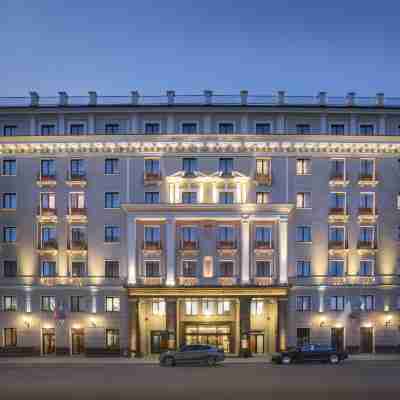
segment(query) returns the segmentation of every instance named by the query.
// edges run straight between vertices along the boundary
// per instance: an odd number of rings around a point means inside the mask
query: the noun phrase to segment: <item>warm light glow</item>
[[[91,325],[91,327],[95,327],[97,326],[96,323],[96,319],[93,317],[92,316],[89,320],[89,321]]]
[[[341,323],[336,323],[335,326],[337,328],[343,328],[343,324]]]
[[[366,328],[371,328],[372,327],[372,323],[369,321],[363,324],[365,325],[362,325]]]
[[[320,327],[324,327],[325,326],[327,321],[326,317],[321,317],[320,322]]]

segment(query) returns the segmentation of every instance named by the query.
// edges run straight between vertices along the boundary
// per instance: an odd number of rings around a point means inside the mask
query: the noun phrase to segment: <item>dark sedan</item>
[[[348,356],[347,352],[343,351],[338,351],[334,348],[329,346],[315,345],[305,345],[305,346],[289,349],[286,351],[279,353],[273,355],[272,361],[279,364],[283,364],[287,365],[292,363],[311,362],[328,362],[331,364],[338,364],[342,361],[346,359]]]
[[[183,345],[180,350],[174,351],[168,351],[161,354],[159,359],[160,365],[167,366],[174,366],[178,364],[201,363],[205,363],[210,366],[215,366],[218,362],[222,362],[224,359],[224,351],[213,346],[207,345]]]

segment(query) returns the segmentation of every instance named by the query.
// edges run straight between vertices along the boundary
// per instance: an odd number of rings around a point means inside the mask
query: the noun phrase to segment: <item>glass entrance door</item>
[[[371,327],[361,327],[360,336],[360,352],[363,353],[373,353],[374,349],[373,348],[373,328]]]
[[[83,354],[84,352],[84,330],[82,329],[72,329],[71,335],[72,347],[72,354],[75,355]]]
[[[42,334],[42,351],[43,355],[48,355],[55,354],[55,329],[53,328],[46,328],[48,329],[43,329]]]
[[[189,345],[196,344],[208,344],[223,349],[225,353],[230,353],[233,347],[231,343],[232,339],[230,326],[220,325],[222,326],[208,325],[197,325],[195,326],[191,325],[186,327],[185,332],[185,344]]]
[[[258,334],[251,334],[249,335],[250,343],[250,350],[252,354],[263,354],[264,352],[264,334],[256,333]]]
[[[151,353],[158,354],[164,351],[168,351],[168,332],[166,331],[151,331]]]
[[[344,328],[332,328],[331,333],[331,343],[332,347],[336,349],[338,351],[343,351],[344,349]]]

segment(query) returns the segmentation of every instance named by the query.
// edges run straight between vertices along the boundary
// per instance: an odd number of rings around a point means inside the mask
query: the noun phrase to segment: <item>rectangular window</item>
[[[232,192],[219,192],[219,203],[222,204],[233,204],[234,202],[234,193]]]
[[[331,296],[330,299],[330,310],[333,311],[343,311],[344,309],[345,300],[344,296]]]
[[[219,172],[223,175],[231,175],[233,171],[233,158],[220,158],[219,161]]]
[[[311,274],[311,262],[309,261],[299,260],[296,265],[297,273],[297,277],[309,277]]]
[[[359,272],[360,276],[372,276],[373,274],[374,268],[374,264],[372,260],[360,260],[360,268]]]
[[[233,227],[231,226],[220,226],[218,227],[217,236],[219,241],[234,241],[235,239],[235,231]]]
[[[270,193],[268,192],[256,192],[256,203],[259,204],[267,204],[269,203],[269,199]]]
[[[271,159],[256,159],[256,175],[259,176],[270,176],[271,172]]]
[[[107,225],[106,227],[105,225],[105,235],[104,239],[106,243],[115,243],[120,241],[120,227],[118,226],[111,226]]]
[[[375,175],[375,160],[373,159],[361,159],[360,162],[360,177],[370,179],[374,177]]]
[[[118,349],[120,346],[120,336],[119,329],[106,329],[106,347],[110,349]]]
[[[234,124],[232,123],[227,122],[223,122],[218,124],[219,134],[233,134],[234,132]]]
[[[197,163],[197,159],[195,158],[183,158],[182,163],[182,168],[186,176],[187,175],[192,175],[198,170]]]
[[[41,311],[46,312],[53,312],[55,309],[56,304],[56,300],[55,296],[42,296],[41,299]]]
[[[160,277],[160,265],[159,261],[146,261],[145,264],[145,276],[148,277]]]
[[[148,204],[152,204],[159,203],[160,201],[160,199],[159,192],[145,192],[145,203]]]
[[[311,132],[311,128],[309,124],[297,124],[296,127],[296,133],[299,134],[310,134]]]
[[[55,226],[51,226],[43,225],[41,228],[41,241],[42,247],[46,247],[48,245],[55,245],[56,237],[56,228]]]
[[[158,245],[160,242],[160,227],[158,226],[146,226],[144,230],[144,238],[146,243],[153,243]]]
[[[197,228],[195,227],[189,226],[185,226],[181,228],[182,244],[184,248],[185,244],[186,243],[196,243],[198,239],[197,230]]]
[[[105,311],[108,312],[119,312],[120,310],[120,298],[115,296],[106,296],[105,299]]]
[[[216,302],[214,299],[210,299],[204,298],[201,300],[202,314],[205,315],[215,315],[216,313]]]
[[[42,261],[41,264],[41,277],[55,277],[56,275],[56,262],[52,261]]]
[[[197,299],[187,299],[189,300],[185,300],[185,315],[198,315],[199,311],[199,300]]]
[[[16,209],[17,207],[17,197],[16,193],[4,193],[2,199],[2,205],[3,209]]]
[[[360,309],[363,311],[374,311],[375,309],[375,297],[372,295],[361,295],[360,298]]]
[[[234,265],[232,261],[221,261],[219,265],[220,269],[220,276],[223,277],[233,277],[234,273]]]
[[[297,159],[296,162],[296,175],[301,176],[310,175],[311,173],[311,160],[309,159]]]
[[[3,242],[6,243],[15,243],[17,239],[16,234],[17,234],[16,229],[16,227],[8,227],[8,226],[3,228]]]
[[[333,159],[330,161],[331,165],[331,179],[344,180],[345,178],[345,160],[343,159]]]
[[[72,159],[70,162],[70,172],[71,178],[77,177],[76,178],[84,177],[86,174],[85,161],[82,159]]]
[[[115,123],[110,123],[105,125],[105,133],[108,134],[115,134],[119,133],[119,124]]]
[[[300,347],[306,346],[310,344],[310,328],[297,328],[297,346]]]
[[[13,260],[5,260],[3,263],[3,273],[4,277],[10,278],[18,276],[17,275],[17,261]]]
[[[15,328],[4,328],[4,346],[7,347],[16,347],[17,345],[17,329]]]
[[[272,236],[272,231],[271,227],[261,226],[257,226],[255,230],[255,233],[256,247],[273,247],[271,246]]]
[[[70,135],[74,136],[78,136],[83,135],[85,134],[84,130],[85,128],[84,124],[79,123],[75,123],[70,125]]]
[[[81,261],[72,261],[71,264],[71,273],[72,277],[84,277],[86,274],[86,266],[85,262]]]
[[[344,211],[346,208],[346,194],[342,192],[331,192],[329,196],[329,205],[331,209],[342,210]]]
[[[4,159],[2,165],[2,175],[5,176],[16,176],[17,161],[13,159]]]
[[[345,227],[343,226],[330,226],[329,229],[329,241],[332,242],[342,243],[344,246],[345,238]]]
[[[85,242],[86,240],[86,232],[85,227],[81,226],[74,226],[72,227],[71,228],[71,241],[74,242]]]
[[[345,128],[344,124],[331,124],[330,134],[331,133],[333,135],[344,135],[345,129]]]
[[[40,192],[40,203],[41,209],[42,211],[55,210],[56,206],[56,197],[55,193],[46,192],[42,192],[41,194]]]
[[[14,136],[16,136],[17,126],[15,125],[5,125],[3,128],[3,136],[9,137]]]
[[[119,261],[111,260],[105,260],[105,277],[114,279],[119,278]]]
[[[312,240],[312,231],[310,226],[300,226],[296,227],[296,241],[299,242],[311,242]]]
[[[271,263],[270,261],[257,261],[256,264],[256,276],[259,277],[270,277],[272,276],[272,272]]]
[[[197,123],[182,123],[181,128],[183,134],[194,134],[198,133]]]
[[[264,311],[264,300],[262,299],[252,299],[251,302],[250,306],[251,310],[251,315],[255,315],[254,316],[258,315],[262,315]]]
[[[365,192],[361,192],[360,195],[360,206],[359,204],[360,209],[368,209],[373,210],[374,208],[374,193]]]
[[[51,160],[45,159],[47,160],[41,160],[40,169],[41,177],[44,178],[55,178],[56,176],[56,169],[55,160]]]
[[[359,240],[360,242],[373,244],[375,239],[375,227],[367,226],[369,227],[360,227],[360,231]]]
[[[149,122],[145,123],[145,134],[160,134],[160,123],[156,122]]]
[[[360,134],[360,135],[373,136],[374,134],[374,125],[372,124],[361,124],[359,128]]]
[[[165,300],[161,299],[153,299],[152,302],[152,313],[153,315],[162,316],[166,314],[166,304]]]
[[[328,272],[329,276],[334,277],[340,277],[344,275],[344,261],[342,260],[329,260],[328,265]]]
[[[145,159],[145,172],[146,174],[159,175],[160,173],[160,160],[158,159]]]
[[[218,299],[217,302],[217,314],[220,315],[225,315],[230,313],[231,309],[231,301],[224,299]]]
[[[197,265],[196,261],[188,260],[184,260],[182,263],[182,273],[184,277],[192,277],[196,276],[196,273]]]
[[[296,310],[300,312],[311,311],[311,296],[297,296],[296,301]]]
[[[105,195],[105,208],[108,209],[112,209],[119,208],[120,206],[120,193],[118,192],[106,192]]]
[[[86,208],[85,193],[83,192],[75,192],[69,194],[69,199],[70,211],[72,212],[80,210],[84,210]]]
[[[261,123],[256,123],[255,128],[256,134],[264,135],[265,134],[271,134],[271,124],[269,123],[263,123],[259,122]]]
[[[15,296],[4,296],[3,299],[3,310],[7,312],[13,312],[17,311],[17,297]]]
[[[186,192],[182,192],[182,203],[185,204],[193,204],[197,203],[197,192],[188,192],[184,191]]]
[[[107,175],[118,175],[120,171],[119,170],[119,159],[113,158],[107,158],[109,159],[105,159],[104,170],[104,174]]]
[[[41,126],[41,136],[54,136],[55,134],[55,125],[53,124],[44,124],[42,125]]]
[[[73,312],[80,312],[84,311],[84,297],[82,296],[71,296],[70,301],[70,311]]]
[[[296,196],[296,207],[300,209],[312,208],[311,207],[311,193],[309,192],[298,192]]]

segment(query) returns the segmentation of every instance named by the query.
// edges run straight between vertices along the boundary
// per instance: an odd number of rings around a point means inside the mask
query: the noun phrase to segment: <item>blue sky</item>
[[[177,93],[198,93],[206,89],[228,94],[244,89],[261,95],[284,88],[290,95],[312,95],[323,89],[337,96],[352,90],[365,97],[381,91],[390,96],[400,96],[400,44],[400,1],[338,0],[334,1],[294,0],[265,1],[203,0],[116,0],[112,1],[94,0],[0,0],[0,96],[19,96],[36,89],[41,95],[52,95],[63,89],[72,95],[86,94],[88,90],[95,90],[101,95],[124,95],[135,89],[148,95],[157,95],[174,88]]]

